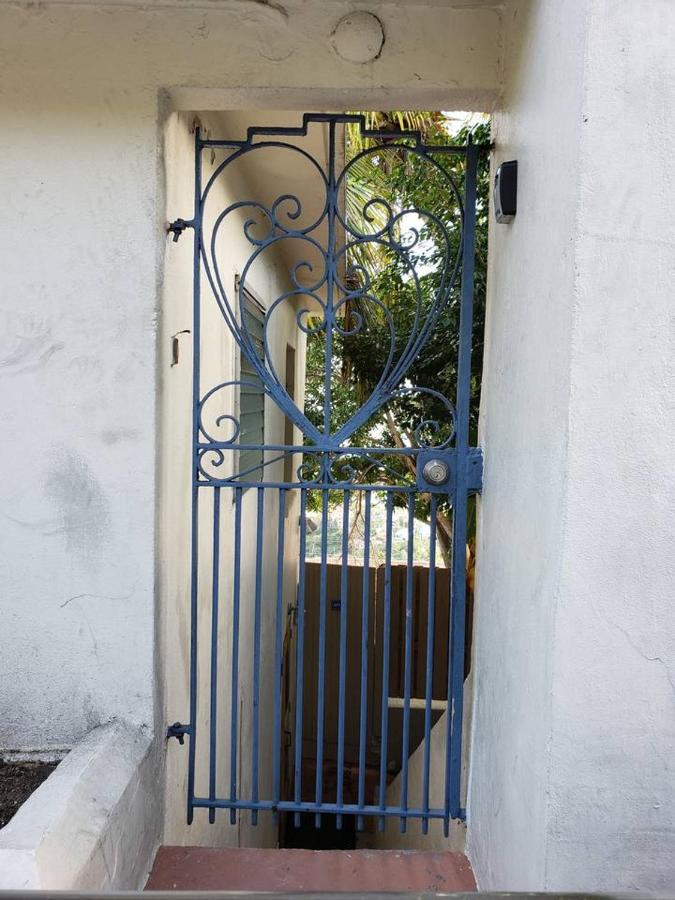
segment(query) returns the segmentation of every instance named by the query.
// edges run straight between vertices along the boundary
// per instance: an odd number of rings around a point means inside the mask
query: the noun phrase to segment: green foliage
[[[347,135],[346,217],[350,226],[365,235],[374,235],[393,216],[398,237],[407,251],[401,252],[375,237],[348,251],[343,281],[354,294],[344,303],[343,329],[353,334],[334,334],[333,367],[330,380],[332,429],[347,421],[374,390],[387,362],[391,344],[391,318],[396,335],[396,359],[414,331],[417,316],[425,319],[440,288],[446,289],[450,275],[444,267],[448,258],[452,268],[459,254],[461,237],[460,201],[449,185],[447,175],[463,193],[464,157],[437,154],[438,167],[431,165],[427,157],[405,151],[396,139],[389,143],[364,139],[358,127],[349,127]],[[448,302],[402,382],[404,387],[434,389],[454,403],[456,395],[460,288],[459,278],[454,278]],[[423,437],[437,441],[448,436],[448,412],[443,403],[430,395],[409,393],[395,399],[355,433],[349,442],[354,446],[394,446],[399,442],[415,446],[415,431],[424,421],[435,420],[441,424],[437,434],[423,427]],[[479,162],[470,428],[475,441],[480,393],[485,303],[489,174],[487,154]],[[368,113],[368,126],[386,130],[420,128],[426,144],[465,144],[469,134],[466,126],[449,135],[447,118],[441,113]],[[306,413],[319,428],[323,426],[325,386],[325,332],[318,331],[308,339]],[[360,477],[367,482],[394,480],[364,460]],[[412,477],[405,460],[397,457],[389,464],[401,478]],[[489,142],[487,122],[472,129],[474,143]],[[416,514],[428,520],[428,498],[420,495]],[[449,247],[444,246],[443,230],[449,237]],[[364,325],[355,329],[360,317]],[[417,293],[422,299],[418,310]],[[405,211],[420,210],[420,215]]]

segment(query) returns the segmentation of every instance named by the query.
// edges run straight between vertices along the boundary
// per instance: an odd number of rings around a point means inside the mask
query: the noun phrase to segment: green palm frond
[[[363,151],[383,146],[381,140],[376,141],[364,136],[360,123],[353,122],[346,125],[346,160],[351,163],[345,191],[345,201],[347,220],[358,225],[359,231],[374,233],[382,229],[387,222],[387,211],[383,205],[374,204],[368,208],[368,218],[364,217],[364,210],[369,202],[376,198],[385,198],[391,193],[387,186],[392,160],[385,153],[381,155],[369,154],[356,159]],[[424,135],[438,124],[441,114],[437,112],[405,110],[401,111],[366,111],[353,113],[364,117],[365,130],[396,131],[419,131]],[[370,273],[376,273],[382,264],[382,246],[374,242],[366,241],[354,246],[350,253],[350,263],[360,266]]]
[[[442,113],[427,111],[406,110],[404,111],[357,111],[353,113],[364,117],[366,130],[397,131],[418,131],[423,133],[428,130],[437,122]],[[348,123],[346,127],[346,135],[348,159],[352,158],[363,150],[376,145],[374,141],[364,136],[359,123]]]

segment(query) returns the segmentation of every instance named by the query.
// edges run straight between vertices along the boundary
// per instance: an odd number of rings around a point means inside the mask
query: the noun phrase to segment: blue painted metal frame
[[[171,735],[188,735],[188,823],[197,808],[206,808],[212,823],[218,808],[228,809],[233,823],[239,810],[250,810],[255,825],[259,811],[289,812],[298,824],[302,813],[313,813],[318,827],[324,814],[356,816],[359,829],[366,815],[376,816],[382,829],[386,817],[399,817],[402,832],[410,818],[420,819],[425,834],[431,819],[442,819],[447,834],[450,818],[463,816],[460,794],[465,620],[465,554],[468,495],[481,489],[482,457],[479,448],[469,446],[469,420],[477,160],[485,146],[426,146],[417,132],[368,131],[362,116],[305,113],[301,127],[249,128],[245,140],[215,140],[195,134],[194,209],[192,220],[176,220],[169,229],[176,241],[186,227],[194,230],[193,286],[192,503],[190,690],[190,724],[172,726]],[[401,235],[402,218],[412,211],[397,212],[380,199],[386,208],[385,226],[361,230],[341,212],[340,199],[354,159],[337,172],[337,126],[357,122],[363,136],[399,152],[414,154],[443,175],[462,215],[461,249],[453,260],[442,221],[427,210],[413,210],[440,229],[446,239],[446,255],[434,299],[425,311],[418,276],[410,265],[417,301],[413,325],[397,354],[394,322],[385,304],[369,294],[369,274],[359,266],[357,288],[342,274],[355,247],[370,242],[389,247],[407,262],[420,233]],[[409,776],[415,496],[425,485],[419,474],[420,463],[435,454],[447,462],[451,476],[442,489],[431,488],[430,566],[425,667],[424,735],[429,736],[432,724],[433,639],[436,614],[436,508],[443,493],[452,505],[451,609],[448,642],[445,791],[442,806],[430,806],[430,741],[423,750],[422,807],[408,806]],[[239,444],[240,425],[233,411],[219,414],[211,425],[207,409],[221,391],[248,383],[229,380],[203,389],[201,382],[201,287],[205,279],[230,331],[264,386],[265,394],[302,432],[304,444]],[[291,149],[314,168],[326,193],[321,215],[305,227],[296,226],[304,209],[298,196],[281,193],[269,207],[252,198],[236,201],[207,222],[204,213],[215,184],[231,163],[261,147]],[[357,298],[374,304],[390,326],[391,350],[374,392],[350,418],[332,430],[331,409],[333,342],[365,327],[359,312],[350,330],[341,323],[346,302]],[[310,296],[321,322],[311,324],[306,307],[295,312],[297,327],[310,335],[321,329],[325,337],[324,423],[320,430],[294,402],[277,373],[268,339],[269,321],[280,304]],[[360,654],[361,682],[360,692],[357,803],[344,802],[345,689],[348,616],[348,532],[351,499],[360,491],[365,498]],[[320,491],[322,518],[317,705],[317,741],[314,801],[302,800],[302,755],[306,573],[305,553],[308,498],[311,491]],[[399,805],[387,805],[393,508],[396,495],[407,511],[408,559],[405,599],[404,694]],[[300,492],[295,709],[294,785],[292,800],[281,796],[281,718],[285,517],[291,491]],[[377,803],[366,803],[366,723],[369,702],[378,705],[368,694],[369,626],[369,564],[371,512],[375,494],[383,496],[386,509],[380,720],[381,731]],[[326,801],[323,785],[329,492],[343,490],[338,687],[337,793],[335,803]],[[252,744],[250,796],[243,798],[238,780],[239,677],[241,612],[241,581],[243,490],[256,487],[252,670]],[[257,355],[242,314],[247,273],[263,251],[288,238],[306,245],[323,259],[324,270],[309,283],[299,278],[313,271],[310,260],[299,261],[289,273],[291,288],[268,306],[264,330],[264,360]],[[273,683],[274,697],[271,796],[260,798],[260,698],[265,497],[277,497]],[[208,797],[195,791],[200,577],[200,497],[206,487],[213,496],[211,571],[211,622],[208,778]],[[218,793],[219,641],[222,493],[224,487],[232,491],[234,524],[229,711],[230,768],[228,797]],[[412,392],[432,398],[447,410],[446,422],[432,424],[441,441],[425,440],[422,422],[410,447],[354,447],[348,444],[353,433],[392,401]],[[461,272],[458,372],[456,405],[431,388],[411,387],[404,378],[435,328]],[[253,250],[239,281],[237,303],[230,300],[220,273],[217,248],[220,230],[228,216],[248,209],[250,215],[242,229]],[[262,450],[261,481],[246,471],[221,472],[228,451]],[[313,125],[324,125],[328,132],[328,159],[325,168],[306,150],[288,140],[305,137]],[[407,456],[418,464],[418,477],[393,483],[386,458]],[[264,477],[288,454],[302,454],[303,461],[293,482]],[[465,182],[461,190],[439,160],[448,154],[465,158]],[[202,154],[209,148],[226,154],[203,185]],[[358,480],[348,462],[353,456],[372,462],[373,481]],[[320,227],[328,234],[323,244],[316,235]],[[225,425],[233,432],[221,437]],[[355,159],[374,151],[366,148]],[[368,203],[362,217],[368,221]]]

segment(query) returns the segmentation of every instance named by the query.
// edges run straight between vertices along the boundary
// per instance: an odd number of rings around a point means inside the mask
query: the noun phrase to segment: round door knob
[[[423,471],[423,475],[426,481],[434,485],[442,485],[449,479],[449,467],[445,461],[438,459],[431,459],[424,464]]]

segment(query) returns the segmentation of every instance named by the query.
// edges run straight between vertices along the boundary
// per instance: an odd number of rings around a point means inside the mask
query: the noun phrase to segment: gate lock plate
[[[454,451],[428,450],[419,454],[417,464],[417,486],[420,491],[447,494],[454,489],[456,457]]]

